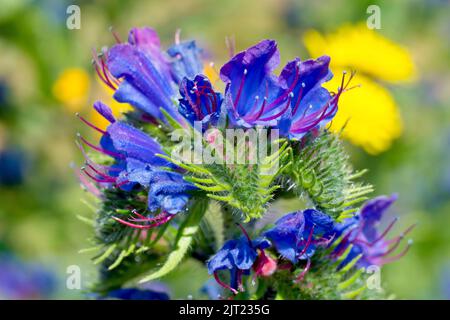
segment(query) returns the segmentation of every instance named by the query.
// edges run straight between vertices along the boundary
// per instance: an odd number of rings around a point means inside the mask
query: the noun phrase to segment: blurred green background
[[[77,131],[89,132],[74,115],[76,111],[89,116],[93,100],[101,99],[111,103],[110,94],[97,80],[91,64],[91,50],[114,44],[114,40],[109,30],[111,25],[123,40],[131,27],[148,25],[158,30],[165,48],[172,42],[176,28],[181,28],[183,38],[195,38],[205,50],[206,59],[219,66],[228,59],[228,50],[225,43],[226,36],[234,36],[237,50],[243,49],[264,38],[272,38],[278,40],[282,63],[295,56],[306,58],[311,57],[302,40],[304,32],[313,29],[322,34],[333,33],[344,25],[365,22],[369,15],[366,11],[369,5],[376,4],[381,10],[381,29],[375,32],[407,50],[416,69],[415,80],[395,84],[376,80],[390,93],[401,115],[404,131],[385,152],[370,154],[362,148],[346,142],[356,169],[370,169],[365,179],[375,185],[376,194],[398,193],[400,197],[392,213],[401,217],[396,233],[418,221],[417,226],[410,236],[414,239],[414,245],[405,257],[383,268],[382,275],[383,287],[399,298],[450,299],[450,39],[450,2],[445,0],[354,1],[348,0],[313,1],[291,0],[231,0],[223,1],[201,0],[76,1],[56,0],[0,0],[0,274],[8,258],[24,268],[32,264],[46,270],[51,280],[44,283],[36,282],[37,290],[13,289],[3,290],[0,276],[0,298],[30,297],[35,298],[84,298],[84,291],[66,289],[67,267],[71,265],[81,266],[82,289],[95,279],[95,269],[88,253],[78,253],[88,245],[92,229],[75,217],[89,210],[82,200],[87,197],[81,190],[70,163],[81,164],[81,157],[74,142]],[[198,284],[177,286],[184,271],[195,269],[189,263],[168,278],[175,296],[182,297],[192,294]],[[67,6],[77,4],[81,10],[81,29],[69,30],[66,26]],[[194,281],[197,277],[203,281],[204,271],[191,271]],[[16,283],[31,285],[32,279],[21,277]],[[380,52],[380,58],[388,61],[389,57]]]

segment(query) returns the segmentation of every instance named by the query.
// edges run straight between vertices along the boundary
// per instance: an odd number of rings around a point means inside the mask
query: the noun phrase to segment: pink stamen
[[[387,264],[395,261],[403,257],[409,250],[412,245],[412,241],[409,241],[408,244],[403,251],[395,256],[383,259],[380,261],[382,265],[383,264]]]
[[[242,280],[243,270],[239,269],[237,271],[237,283],[239,291],[243,292],[245,291],[243,285]]]
[[[391,244],[397,242],[399,238],[400,239],[407,235],[409,232],[413,230],[416,225],[417,224],[413,224],[405,230],[402,234],[397,237],[393,239],[389,240],[386,241],[387,244]],[[357,242],[364,244],[370,247],[372,247],[377,243],[383,239],[387,234],[389,231],[388,229],[386,233],[386,230],[383,233],[382,238],[381,236],[374,241],[372,242],[368,242],[364,240],[360,239],[357,239]],[[395,223],[395,221],[392,222]]]
[[[301,273],[296,279],[295,282],[297,283],[301,281],[302,281],[306,274],[309,270],[311,265],[311,259],[308,258],[307,261],[307,263],[304,269]]]
[[[289,96],[288,100],[284,108],[278,113],[269,117],[263,118],[259,120],[262,121],[269,121],[273,120],[277,118],[286,112],[287,109],[289,108],[291,100],[291,96]]]
[[[292,112],[292,115],[296,115],[295,114],[300,104],[301,100],[302,96],[303,98],[303,92],[304,88],[303,85],[299,91],[298,96],[298,97],[295,104],[294,108]],[[305,111],[306,112],[307,108]],[[303,115],[304,116],[305,112]]]
[[[89,163],[86,163],[87,168],[88,167],[98,175],[102,177],[102,178],[109,179],[114,179],[114,183],[115,182],[115,178],[112,177],[100,171],[93,166]]]
[[[80,182],[85,189],[90,192],[95,196],[100,199],[101,197],[101,191],[93,184],[87,179],[85,175],[82,174],[80,170],[76,169],[75,168],[75,173],[77,176]]]
[[[107,69],[105,61],[102,58],[101,60],[101,65],[104,76],[111,88],[112,86],[113,90],[115,90],[117,89],[115,85],[112,82],[108,75],[109,74],[109,70]]]
[[[299,255],[298,253],[298,257],[300,257],[304,254],[305,254],[307,250],[311,243],[312,238],[314,230],[314,224],[311,228],[307,241],[304,248],[300,253]]]
[[[246,69],[244,69],[243,76],[242,76],[240,84],[236,98],[234,102],[234,108],[237,109],[238,104],[243,88],[248,70]]]
[[[198,106],[190,97],[188,92],[187,87],[184,87],[185,96],[189,104],[190,104],[194,111],[198,119],[203,119],[203,114],[201,110]]]
[[[228,49],[229,53],[229,57],[232,58],[235,54],[235,41],[234,37],[226,37],[226,45]]]
[[[113,183],[116,181],[113,179],[101,179],[97,177],[96,177],[87,171],[86,171],[84,167],[82,167],[81,170],[86,175],[93,180],[98,183]]]
[[[253,247],[251,239],[247,232],[243,227],[241,224],[237,223],[236,225],[240,228],[247,239],[251,247]]]
[[[158,221],[152,224],[146,225],[141,225],[132,223],[121,219],[117,217],[111,217],[115,220],[127,226],[139,229],[150,229],[156,227],[157,227],[168,222],[174,218],[176,216],[174,215],[170,215],[170,214],[165,218],[161,219]]]
[[[292,83],[288,89],[281,95],[277,98],[271,103],[269,105],[267,108],[270,109],[282,101],[292,92],[296,85],[298,81],[300,76],[299,71],[299,67],[297,63],[295,66],[295,77]]]
[[[117,32],[111,27],[110,26],[110,31],[112,35],[116,42],[117,43],[119,44],[122,43],[122,42]]]
[[[269,88],[268,90],[268,82],[266,79],[265,84],[266,86],[265,90],[265,94],[263,98],[263,103],[257,114],[253,116],[250,116],[248,120],[246,121],[253,121],[257,119],[263,114],[266,107],[267,100]],[[257,104],[258,101],[255,101],[255,104],[250,112],[247,113],[250,115],[254,113],[254,111],[256,110]]]
[[[90,127],[99,132],[103,134],[106,134],[106,132],[102,130],[88,121],[77,112],[76,115],[79,119]]]
[[[235,295],[239,294],[238,293],[238,291],[222,281],[218,276],[217,272],[214,272],[213,274],[215,279],[218,284],[224,288],[229,290]]]
[[[103,82],[113,90],[116,90],[116,87],[107,79],[105,73],[104,75],[104,70],[102,73],[101,66],[103,64],[99,61],[97,52],[94,49],[93,51],[93,63],[97,74],[102,81]]]
[[[93,149],[99,152],[110,156],[116,158],[123,159],[124,157],[123,155],[118,153],[109,151],[94,145],[93,144],[89,142],[79,134],[77,134],[77,135],[83,143],[87,145]]]
[[[129,180],[125,180],[119,183],[116,183],[115,186],[117,188],[123,187],[122,186],[127,184],[131,182]]]
[[[181,34],[181,30],[182,29],[178,28],[175,33],[174,41],[176,45],[180,44]]]
[[[384,231],[381,235],[372,242],[374,244],[380,241],[387,236],[387,235],[398,220],[399,220],[397,216],[396,218],[393,219],[393,220]]]
[[[135,222],[153,222],[158,221],[167,217],[168,216],[167,212],[162,212],[154,217],[146,217],[140,214],[134,209],[131,212],[139,218],[135,218],[133,217],[128,220]]]

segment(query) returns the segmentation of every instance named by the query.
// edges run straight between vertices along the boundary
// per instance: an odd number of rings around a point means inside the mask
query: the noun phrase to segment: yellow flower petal
[[[317,57],[325,54],[331,56],[331,67],[346,68],[348,67],[372,76],[378,79],[393,82],[406,81],[413,80],[416,76],[416,70],[410,54],[406,49],[379,34],[375,31],[368,28],[364,22],[356,25],[345,25],[339,28],[336,32],[324,36],[316,31],[312,30],[306,32],[303,37],[305,45],[311,56]]]
[[[343,137],[356,145],[361,146],[370,154],[378,154],[388,149],[394,140],[400,136],[402,131],[402,123],[398,108],[391,94],[383,87],[366,77],[356,74],[350,86],[360,84],[362,86],[350,90],[342,94],[339,100],[338,111],[332,122],[330,129],[335,132],[339,132],[344,128],[342,133]],[[340,84],[342,72],[337,70],[332,70],[335,75],[333,79],[323,86],[334,92]]]
[[[211,63],[205,63],[203,70],[204,75],[208,78],[214,87],[219,79],[219,75],[217,70],[215,67],[213,62],[209,62]]]
[[[77,68],[70,68],[63,71],[63,72],[54,83],[52,90],[54,97],[62,103],[71,112],[80,111],[83,106],[87,103],[89,91],[90,81],[89,76],[85,70]]]

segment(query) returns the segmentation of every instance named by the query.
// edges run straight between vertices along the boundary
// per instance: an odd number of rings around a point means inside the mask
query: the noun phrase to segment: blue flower
[[[195,121],[199,121],[202,122],[202,128],[206,129],[207,124],[216,125],[220,115],[221,110],[222,98],[221,94],[214,91],[211,84],[208,79],[208,78],[202,75],[197,75],[192,81],[185,77],[180,84],[180,93],[182,98],[180,100],[179,111],[193,126]]]
[[[203,64],[201,58],[201,51],[196,45],[195,41],[184,41],[180,42],[176,39],[176,43],[167,50],[168,55],[172,58],[170,62],[171,66],[171,70],[173,77],[177,84],[179,84],[181,80],[185,78],[192,79],[203,71]]]
[[[111,122],[106,131],[102,131],[103,135],[100,141],[100,146],[96,146],[81,137],[84,143],[98,151],[114,158],[116,163],[111,166],[101,166],[92,162],[86,154],[86,166],[83,172],[96,182],[102,185],[119,187],[127,191],[138,185],[148,189],[148,209],[152,212],[160,210],[165,214],[159,217],[165,221],[175,214],[183,210],[189,199],[188,191],[195,189],[193,185],[185,181],[180,173],[176,172],[178,168],[168,161],[156,155],[164,153],[160,145],[147,134],[121,121],[116,121],[110,109],[104,104],[97,102],[93,106],[103,117]],[[168,169],[176,170],[170,172]],[[122,223],[121,219],[116,219]],[[154,222],[152,218],[148,219]],[[82,118],[84,122],[88,122]]]
[[[97,62],[97,69],[101,69],[98,65],[102,65],[102,71],[98,72],[101,78],[115,90],[114,97],[119,102],[129,103],[139,109],[158,119],[162,119],[161,108],[168,112],[172,117],[179,120],[180,117],[173,102],[177,95],[175,89],[177,84],[173,81],[171,65],[169,59],[161,49],[159,39],[156,32],[152,29],[148,28],[133,28],[129,34],[128,43],[120,43],[113,46],[107,53],[107,63],[105,68],[102,62]]]
[[[317,246],[327,244],[333,236],[333,219],[329,216],[317,210],[311,209],[290,213],[277,220],[274,227],[263,234],[270,240],[282,257],[296,264],[300,260],[305,260],[310,258],[315,252]]]
[[[183,210],[189,199],[188,191],[196,189],[192,184],[185,181],[180,173],[156,169],[156,170],[148,165],[144,167],[129,171],[127,176],[129,181],[137,182],[149,188],[148,199],[148,209],[151,211],[155,211],[160,208],[165,211],[171,214],[175,214]]]
[[[281,129],[281,133],[292,138],[301,138],[304,134],[329,122],[334,116],[337,110],[337,102],[342,89],[336,95],[332,95],[321,85],[332,78],[332,74],[329,69],[330,58],[326,56],[313,60],[301,61],[297,58],[289,62],[283,69],[279,77],[272,73],[279,63],[279,54],[275,40],[265,40],[252,47],[239,53],[223,66],[220,72],[221,79],[226,83],[225,98],[225,103],[229,112],[229,117],[235,125],[250,127],[256,125],[272,126]]]
[[[300,61],[298,58],[288,63],[282,71],[280,77],[280,81],[290,88],[292,96],[291,103],[291,107],[284,113],[279,122],[278,127],[282,134],[291,138],[299,139],[312,130],[324,126],[333,118],[336,113],[338,100],[343,88],[335,95],[331,95],[329,91],[321,86],[323,83],[330,80],[333,76],[329,68],[330,58],[327,56],[322,56],[315,60]]]
[[[220,78],[226,83],[225,96],[225,103],[228,110],[231,121],[237,125],[250,127],[257,124],[266,125],[275,124],[277,119],[289,108],[289,92],[283,88],[275,75],[273,75],[273,70],[279,65],[279,53],[277,47],[276,42],[272,40],[265,40],[236,55],[220,69]]]
[[[264,254],[264,250],[270,246],[270,242],[264,238],[258,238],[252,241],[247,235],[234,240],[227,241],[223,246],[207,263],[207,267],[210,274],[213,274],[216,280],[221,286],[230,290],[235,294],[237,294],[242,285],[242,276],[250,273],[250,271],[257,263],[258,257],[262,254],[265,258],[269,258]],[[229,270],[230,274],[230,285],[225,284],[218,276],[218,270]],[[260,250],[259,255],[257,250]]]
[[[0,256],[0,298],[7,299],[45,299],[50,297],[55,292],[57,279],[53,273],[42,265],[31,263],[27,263],[8,253],[2,253]]]
[[[357,266],[362,267],[367,267],[371,265],[382,265],[396,260],[403,256],[408,250],[412,242],[410,241],[404,250],[395,256],[388,256],[397,249],[405,235],[413,229],[413,225],[404,231],[401,235],[389,240],[385,238],[398,219],[394,219],[383,232],[379,233],[378,226],[384,214],[397,198],[396,194],[389,197],[381,196],[373,199],[365,203],[358,214],[354,217],[345,219],[342,223],[336,225],[335,230],[338,243],[332,254],[333,258],[338,258],[351,246],[350,252],[341,263],[338,268],[342,268],[360,255]]]
[[[22,150],[16,147],[9,147],[8,147],[0,151],[0,186],[13,186],[22,184],[24,181],[26,176],[28,164],[28,157],[26,153]]]

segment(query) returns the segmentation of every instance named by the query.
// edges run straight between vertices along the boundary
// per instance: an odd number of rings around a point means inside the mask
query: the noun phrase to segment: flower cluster
[[[310,268],[312,258],[319,247],[332,249],[327,258],[334,260],[339,260],[343,253],[349,250],[336,269],[341,269],[354,261],[358,267],[379,266],[394,261],[406,254],[412,242],[408,240],[408,244],[401,252],[394,256],[390,256],[399,246],[407,233],[411,231],[414,225],[405,230],[402,234],[392,239],[386,239],[397,218],[382,232],[380,233],[377,227],[384,213],[396,199],[395,195],[389,197],[381,196],[366,202],[358,214],[339,223],[334,222],[331,217],[315,209],[308,209],[287,214],[276,221],[273,227],[263,233],[262,237],[252,241],[248,236],[235,240],[228,241],[208,262],[208,271],[213,273],[219,284],[236,294],[242,283],[241,276],[250,272],[253,267],[257,276],[270,276],[276,271],[277,266],[296,265],[302,261],[306,261],[305,269],[295,278],[297,282],[302,280]],[[228,269],[231,273],[231,279],[230,286],[224,283],[217,277],[217,270]],[[279,255],[278,261],[263,249],[270,250]],[[256,255],[259,249],[260,254]]]
[[[184,127],[199,120],[204,127],[217,125],[222,109],[226,110],[228,128],[241,127],[246,128],[259,125],[279,129],[282,134],[293,139],[299,139],[309,132],[322,127],[332,119],[337,110],[338,100],[345,87],[344,81],[336,94],[331,93],[321,85],[333,77],[329,69],[330,58],[326,56],[313,60],[300,61],[299,57],[287,63],[278,77],[273,72],[279,63],[279,54],[275,40],[265,40],[237,54],[220,69],[220,77],[227,86],[223,94],[216,92],[208,78],[202,74],[203,66],[201,54],[194,41],[180,41],[178,36],[175,44],[165,52],[161,49],[159,39],[155,31],[149,28],[136,28],[131,30],[127,43],[118,43],[98,57],[94,56],[94,65],[100,78],[114,90],[114,98],[119,102],[132,104],[140,113],[141,120],[151,123],[166,123],[165,113]],[[147,134],[123,121],[116,120],[110,108],[98,100],[94,105],[95,110],[110,123],[105,131],[79,116],[84,122],[103,135],[98,146],[79,136],[80,141],[94,150],[115,159],[113,166],[102,166],[91,161],[85,152],[86,165],[81,172],[102,187],[116,187],[126,191],[138,185],[148,190],[148,208],[150,212],[161,211],[156,217],[146,218],[141,215],[134,221],[151,222],[150,226],[159,225],[161,221],[166,222],[175,214],[183,210],[189,199],[189,192],[195,189],[193,185],[183,180],[183,170],[158,156],[164,154],[162,146]],[[142,226],[116,218],[122,223],[147,229],[150,225]],[[93,185],[83,177],[86,187],[99,194]]]
[[[326,142],[319,142],[316,149],[312,146],[320,131],[327,133],[326,127],[336,114],[340,97],[347,89],[352,76],[347,79],[344,73],[336,92],[331,92],[323,85],[334,77],[329,69],[330,57],[322,56],[314,60],[293,59],[284,66],[279,74],[274,73],[280,61],[276,41],[264,40],[234,56],[220,68],[219,76],[224,85],[224,92],[218,92],[204,71],[202,53],[194,41],[181,41],[178,33],[172,46],[163,51],[157,33],[148,27],[131,29],[127,43],[120,42],[94,57],[94,65],[100,79],[114,91],[114,100],[133,106],[134,110],[121,119],[115,116],[108,106],[98,100],[93,108],[109,124],[104,130],[79,115],[81,121],[102,135],[96,145],[79,134],[78,144],[85,158],[85,164],[78,173],[85,188],[101,199],[107,211],[107,220],[97,219],[97,224],[113,219],[114,227],[107,226],[106,248],[98,259],[103,260],[111,255],[116,257],[115,262],[108,266],[108,270],[116,267],[133,252],[146,252],[160,239],[175,242],[164,267],[145,279],[154,279],[170,271],[186,255],[206,211],[201,204],[212,198],[221,204],[225,220],[234,220],[228,208],[243,210],[256,206],[256,215],[247,215],[244,223],[260,217],[269,201],[277,197],[276,190],[281,189],[288,194],[294,186],[294,195],[307,191],[312,200],[320,199],[321,206],[289,213],[262,230],[256,230],[252,222],[245,227],[238,222],[238,234],[228,225],[225,229],[227,235],[232,235],[215,254],[202,260],[219,285],[235,295],[245,290],[244,276],[254,274],[253,279],[271,279],[279,270],[301,271],[295,278],[295,282],[301,282],[316,262],[317,252],[325,253],[327,263],[339,261],[338,270],[355,263],[359,266],[380,265],[396,259],[407,251],[392,256],[406,233],[390,241],[385,238],[393,224],[380,234],[376,227],[383,213],[393,201],[395,197],[380,197],[368,202],[360,209],[355,204],[367,198],[358,197],[372,191],[371,186],[357,188],[351,181],[356,175],[349,172],[342,153]],[[249,130],[253,128],[265,128],[270,134],[278,130],[283,145],[261,163],[240,166],[224,164],[208,165],[183,163],[169,157],[174,145],[170,138],[173,130],[178,129],[199,134],[211,129],[217,134],[226,129]],[[125,226],[136,229],[125,242],[119,242],[124,233],[113,237],[109,234]],[[177,235],[164,237],[166,228],[161,227],[157,236],[149,230],[163,225],[179,228]],[[328,199],[322,191],[332,183],[331,189],[348,197]],[[148,297],[146,293],[129,289],[117,292],[130,296]],[[267,174],[275,161],[284,161],[280,169]],[[195,252],[197,258],[212,254],[208,252]],[[325,161],[336,161],[338,165],[325,165]],[[210,134],[204,143],[213,144]],[[300,165],[304,172],[295,171],[296,165]],[[114,208],[114,199],[123,206]],[[330,172],[330,167],[343,172]],[[327,146],[331,149],[325,152],[321,149]],[[286,188],[285,181],[294,185]],[[119,195],[111,201],[111,194]],[[125,211],[127,217],[118,216]],[[248,142],[248,148],[255,146]]]

